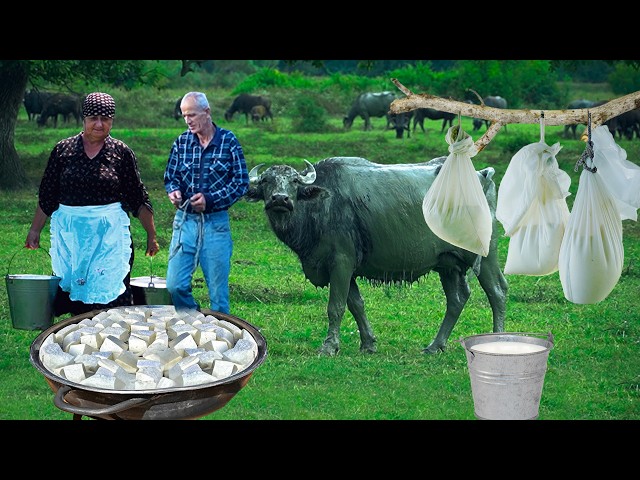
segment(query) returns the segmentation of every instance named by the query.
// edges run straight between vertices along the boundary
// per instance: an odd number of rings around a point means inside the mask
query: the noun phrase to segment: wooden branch
[[[544,126],[551,126],[581,124],[587,124],[589,113],[591,114],[591,125],[593,129],[603,124],[608,120],[623,113],[640,107],[640,91],[632,93],[610,101],[600,106],[588,109],[540,110],[510,109],[501,109],[443,98],[427,94],[415,94],[393,77],[393,82],[406,97],[394,100],[390,106],[390,113],[401,113],[410,111],[420,108],[431,108],[451,113],[488,120],[492,122],[490,126],[482,137],[477,140],[475,144],[479,152],[493,139],[502,126],[513,123],[526,124],[539,124],[544,114]]]

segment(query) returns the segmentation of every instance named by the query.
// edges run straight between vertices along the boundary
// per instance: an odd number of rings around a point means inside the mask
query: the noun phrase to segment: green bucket
[[[15,255],[11,258],[5,280],[13,328],[27,330],[45,330],[53,325],[54,315],[54,302],[61,278],[54,275],[24,274],[9,274],[11,263]]]

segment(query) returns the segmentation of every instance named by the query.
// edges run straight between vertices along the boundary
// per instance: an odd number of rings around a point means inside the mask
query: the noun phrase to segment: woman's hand
[[[26,238],[24,247],[28,249],[38,249],[40,246],[40,232],[32,229],[31,230],[30,229]]]
[[[159,245],[157,242],[155,235],[153,236],[147,236],[147,246],[145,255],[148,256],[152,256],[156,255],[159,251]]]

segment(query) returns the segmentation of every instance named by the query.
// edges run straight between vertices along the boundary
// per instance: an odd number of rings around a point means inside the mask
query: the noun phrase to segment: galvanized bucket
[[[130,282],[135,305],[172,305],[172,299],[170,294],[166,287],[166,278],[158,277],[153,275],[153,257],[149,257],[150,276],[132,278]]]
[[[172,299],[170,294],[166,287],[166,279],[158,277],[148,276],[144,277],[138,277],[132,278],[130,282],[133,294],[135,305],[172,305]]]
[[[53,325],[54,317],[54,302],[61,278],[54,275],[24,274],[9,274],[10,266],[17,252],[11,258],[5,279],[8,298],[13,327],[17,329],[30,330],[45,330]]]
[[[465,349],[474,404],[475,418],[493,420],[532,420],[538,418],[540,401],[546,372],[549,353],[553,345],[553,337],[551,333],[545,334],[513,332],[509,333],[491,333],[471,336],[460,340]]]

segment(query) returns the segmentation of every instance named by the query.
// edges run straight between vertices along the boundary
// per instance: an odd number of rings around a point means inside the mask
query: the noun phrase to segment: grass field
[[[472,294],[450,338],[447,351],[433,356],[421,353],[436,334],[446,305],[436,273],[413,285],[376,287],[360,279],[359,284],[377,340],[378,352],[369,356],[359,352],[359,337],[354,320],[347,311],[342,322],[340,354],[329,358],[317,354],[326,333],[328,289],[316,289],[305,279],[296,256],[273,236],[260,205],[239,201],[231,210],[234,251],[230,282],[232,313],[258,327],[268,342],[268,356],[245,387],[223,408],[202,418],[214,420],[474,420],[474,408],[465,352],[458,339],[491,331],[491,309],[475,277],[470,279]],[[557,273],[541,277],[509,275],[506,331],[552,333],[555,342],[549,356],[539,416],[543,420],[640,420],[640,314],[637,307],[640,290],[640,229],[635,221],[624,220],[624,269],[617,285],[603,302],[581,306],[566,301]],[[343,132],[341,115],[331,115],[326,133],[292,134],[290,116],[277,115],[273,122],[245,125],[244,115],[224,123],[221,113],[227,99],[217,99],[213,120],[235,132],[242,143],[249,167],[284,163],[303,169],[303,158],[313,162],[332,156],[361,156],[378,163],[409,163],[425,161],[449,153],[439,121],[425,121],[426,133],[418,131],[403,140],[396,139],[393,131],[384,131],[384,119],[373,119],[374,131],[362,132],[362,121],[357,118],[351,131]],[[177,93],[164,93],[166,110],[150,112],[139,106],[159,101],[152,92],[135,95],[142,126],[136,126],[135,109],[123,107],[114,124],[113,135],[129,144],[138,155],[142,175],[153,201],[161,251],[152,261],[155,275],[165,273],[173,210],[163,190],[162,175],[172,140],[186,127],[169,116]],[[0,215],[3,240],[0,247],[0,268],[8,269],[10,259],[15,255],[10,273],[51,273],[46,255],[22,249],[37,200],[37,184],[54,142],[80,131],[75,125],[40,129],[22,113],[16,131],[16,145],[33,185],[20,192],[12,192]],[[0,418],[7,420],[61,420],[72,418],[53,404],[53,392],[29,361],[29,348],[39,332],[13,329],[5,288],[0,289],[0,369],[4,378],[0,388]],[[539,125],[508,125],[473,161],[477,169],[494,166],[498,185],[512,156],[522,147],[539,140]],[[549,145],[560,141],[559,166],[572,176],[570,209],[577,191],[579,173],[572,169],[585,148],[582,141],[562,137],[563,127],[547,127],[545,139]],[[144,232],[136,219],[131,220],[136,251],[133,276],[148,276],[151,266],[144,254]],[[630,160],[640,166],[640,140],[619,140]],[[196,297],[206,306],[206,289],[199,269],[194,278]],[[502,265],[506,257],[509,238],[502,236],[498,245]],[[472,133],[471,119],[462,118],[462,128]],[[43,247],[48,248],[48,226],[42,234]],[[124,104],[130,98],[123,92],[118,101]]]

